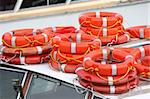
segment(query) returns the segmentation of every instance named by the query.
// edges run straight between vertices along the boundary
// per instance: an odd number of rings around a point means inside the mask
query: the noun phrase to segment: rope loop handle
[[[79,89],[76,85],[75,83],[76,83],[80,80],[78,78],[74,78],[73,80],[73,84],[75,89],[78,94],[82,94],[86,92],[88,89],[89,88],[84,88],[84,90]]]
[[[114,39],[109,43],[105,46],[110,47],[113,46],[111,45],[118,42],[118,34],[115,35],[115,41]]]
[[[78,60],[78,59],[82,58],[90,52],[90,48],[88,48],[86,52],[82,55],[78,56],[80,57],[72,58],[68,57],[63,55],[62,54],[60,51],[60,49],[58,49],[58,54],[65,59],[67,60],[61,61],[60,62],[61,64],[67,62],[68,61],[72,61],[72,60],[79,63],[82,63],[82,61]],[[52,51],[50,54],[51,59],[56,62],[58,61],[53,58]]]
[[[91,67],[87,69],[84,70],[87,71],[95,72],[97,76],[101,79],[105,81],[107,81],[109,80],[103,77],[99,74],[100,69],[99,68],[95,68]],[[116,82],[123,79],[127,76],[129,72],[135,69],[135,67],[131,66],[129,66],[127,71],[124,75],[119,78],[115,80],[112,81],[115,82]]]

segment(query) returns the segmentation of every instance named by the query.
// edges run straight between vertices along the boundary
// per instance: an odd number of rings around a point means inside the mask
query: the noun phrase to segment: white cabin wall
[[[113,8],[108,8],[101,11],[109,11],[116,12],[120,13],[123,17],[124,18],[124,22],[123,23],[125,27],[128,27],[136,25],[144,25],[148,24],[148,10],[150,3],[146,3],[142,4],[139,4],[128,6],[117,7]]]
[[[21,20],[17,20],[13,21],[5,22],[0,23],[0,38],[4,32],[9,31],[14,29],[23,28],[40,28],[50,26],[59,26],[72,25],[76,27],[79,27],[78,18],[81,13],[85,12],[87,11],[82,11],[84,12],[69,13],[57,15],[52,16],[48,16],[35,18],[30,18]],[[150,24],[150,17],[148,20],[148,16],[150,16],[150,3],[141,3],[143,4],[139,4],[127,6],[116,7],[110,8],[101,9],[87,10],[90,11],[98,11],[96,12],[103,11],[110,11],[120,13],[124,18],[124,26],[127,27],[135,25],[139,25]],[[1,38],[0,41],[1,43]]]
[[[148,5],[148,17],[147,15],[148,19],[147,18],[148,21],[148,25],[150,25],[150,2]]]

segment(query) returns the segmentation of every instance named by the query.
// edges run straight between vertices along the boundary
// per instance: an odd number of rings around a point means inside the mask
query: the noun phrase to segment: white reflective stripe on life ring
[[[103,36],[108,36],[107,32],[107,28],[103,28],[102,32],[103,34]]]
[[[115,86],[110,86],[110,93],[113,94],[114,94],[116,89],[115,90]]]
[[[107,59],[107,56],[108,54],[106,49],[102,49],[103,59]]]
[[[107,61],[103,60],[102,59],[101,64],[106,64],[106,62]]]
[[[102,27],[107,27],[107,18],[106,17],[102,17],[102,23],[103,21]]]
[[[48,35],[44,33],[41,34],[44,36],[45,40],[45,42],[48,42]]]
[[[139,30],[140,36],[140,38],[144,38],[144,28],[140,28]]]
[[[76,53],[76,43],[71,43],[71,52],[72,54]]]
[[[38,53],[38,54],[42,54],[42,48],[40,46],[36,46]]]
[[[61,67],[61,71],[65,72],[65,70],[66,64],[61,64],[60,69]]]
[[[55,32],[56,32],[56,27],[52,27],[52,31]]]
[[[96,12],[96,18],[99,18],[100,16],[100,12]]]
[[[139,49],[141,53],[141,58],[145,56],[145,49],[143,47],[139,47]]]
[[[113,77],[112,76],[108,76],[108,85],[112,86],[113,84]]]
[[[37,35],[36,32],[38,31],[35,29],[34,28],[32,32],[33,36]]]
[[[3,52],[6,47],[5,46],[1,46],[3,47],[0,49],[0,54],[3,54]]]
[[[12,36],[11,43],[11,44],[14,48],[16,45],[16,37],[14,36]]]
[[[77,33],[76,40],[76,42],[81,42],[81,33]]]
[[[55,61],[57,60],[56,57],[57,59],[56,54],[57,56],[57,51],[54,51],[54,56],[53,57]]]
[[[25,57],[20,57],[20,64],[26,64],[25,61]]]
[[[117,74],[117,68],[116,64],[112,64],[111,66],[112,68],[112,74],[113,76]]]

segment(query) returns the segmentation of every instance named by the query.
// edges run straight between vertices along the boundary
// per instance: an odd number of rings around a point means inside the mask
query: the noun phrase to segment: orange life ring
[[[116,13],[108,12],[97,12],[99,13],[93,12],[86,12],[88,13],[84,13],[80,15],[79,20],[80,25],[84,27],[91,27],[95,28],[106,27],[111,28],[119,25],[122,24],[123,20],[123,18],[120,14]]]
[[[18,55],[14,56],[12,56],[4,55],[3,53],[2,57],[2,61],[3,61],[14,64],[23,64],[21,65],[28,64],[33,64],[42,63],[48,61],[47,56],[47,54],[38,55],[34,56],[16,56]]]
[[[52,31],[53,32],[57,34],[61,34],[70,33],[75,33],[76,32],[76,28],[72,26],[57,26],[55,27],[49,27]]]
[[[141,64],[145,66],[149,66],[150,68],[150,56],[146,56],[141,59]]]
[[[132,89],[138,86],[139,81],[140,80],[136,79],[124,84],[115,86],[109,86],[95,85],[90,82],[87,81],[82,79],[79,79],[79,83],[84,87],[87,88],[91,88],[95,91],[100,93],[104,93],[107,94],[105,93],[110,94],[117,94],[124,93],[130,90],[131,89]]]
[[[124,51],[117,49],[112,50],[114,51],[110,51],[110,49],[100,49],[93,51],[86,55],[83,62],[83,66],[87,72],[88,71],[94,72],[98,75],[108,75],[106,76],[114,75],[112,76],[119,75],[123,75],[130,71],[131,68],[129,67],[132,67],[134,61],[134,57],[128,53]],[[111,56],[113,60],[114,59],[120,61],[124,61],[124,62],[116,64],[102,64],[95,61],[101,60],[105,60],[110,59]]]
[[[120,44],[125,43],[129,41],[130,41],[130,36],[126,33],[122,35],[116,35],[105,37],[99,37],[100,41],[101,39],[102,45],[111,44],[111,45],[114,44]]]
[[[62,64],[66,63],[75,65],[80,64],[82,64],[83,58],[87,53],[83,54],[85,55],[73,54],[68,54],[62,53],[58,50],[52,50],[50,54],[51,55],[51,59],[56,62],[60,61],[60,64]]]
[[[75,71],[80,65],[79,63],[78,65],[76,64],[77,65],[71,64],[66,64],[68,63],[64,64],[58,64],[60,63],[53,61],[51,58],[50,61],[48,63],[50,68],[55,70],[60,71],[67,73],[75,73]]]
[[[147,45],[137,48],[132,52],[134,57],[136,58],[136,60],[140,59],[141,58],[146,56],[150,56],[150,45]],[[149,79],[150,77],[150,67],[149,66],[145,66],[140,63],[139,64],[137,60],[137,62],[137,63],[134,64],[134,65],[137,69],[139,75],[148,77]]]
[[[127,28],[126,31],[128,31],[130,33],[131,37],[140,38],[150,38],[150,27],[146,26],[142,25],[144,26],[136,26]]]
[[[84,31],[85,33],[90,34],[97,36],[104,36],[105,37],[114,35],[123,34],[124,34],[124,30],[123,26],[120,26],[112,28],[104,28],[102,27],[98,29],[90,27],[82,27],[81,25],[80,29]]]
[[[144,45],[146,46],[139,47],[135,49],[132,53],[133,56],[137,59],[143,58],[145,56],[150,56],[150,45]]]
[[[96,75],[92,73],[86,72],[83,67],[78,67],[80,68],[77,68],[75,72],[78,76],[80,79],[84,79],[85,80],[96,84],[107,85],[118,85],[126,83],[136,78],[137,72],[135,68],[128,73],[127,75],[117,76],[102,76],[101,78]]]
[[[48,44],[41,46],[32,47],[22,48],[11,48],[4,46],[1,47],[0,50],[3,54],[11,55],[20,54],[24,56],[30,56],[43,54],[50,53],[50,52],[52,48],[51,44],[49,42]]]
[[[50,40],[53,36],[54,35],[50,32],[44,32],[48,30],[45,29],[43,30],[25,29],[19,29],[21,30],[16,30],[4,33],[3,38],[2,36],[2,41],[4,46],[13,47],[24,47],[39,46],[49,42]],[[41,32],[42,30],[43,32]]]
[[[133,48],[123,47],[113,47],[113,49],[118,49],[124,51],[128,53],[130,53],[137,48]]]
[[[90,49],[90,51],[97,49],[99,49],[101,45],[101,41],[94,36],[91,36],[87,34],[83,33],[70,33],[66,34],[63,34],[56,36],[52,39],[52,44],[53,46],[57,46],[59,48],[61,53],[65,53],[78,54],[82,54],[86,52],[86,51]]]

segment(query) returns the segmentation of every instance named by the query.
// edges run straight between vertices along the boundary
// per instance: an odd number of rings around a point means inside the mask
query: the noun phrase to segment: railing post
[[[17,1],[14,8],[14,12],[20,11],[19,10],[22,4],[23,0],[17,0]]]

